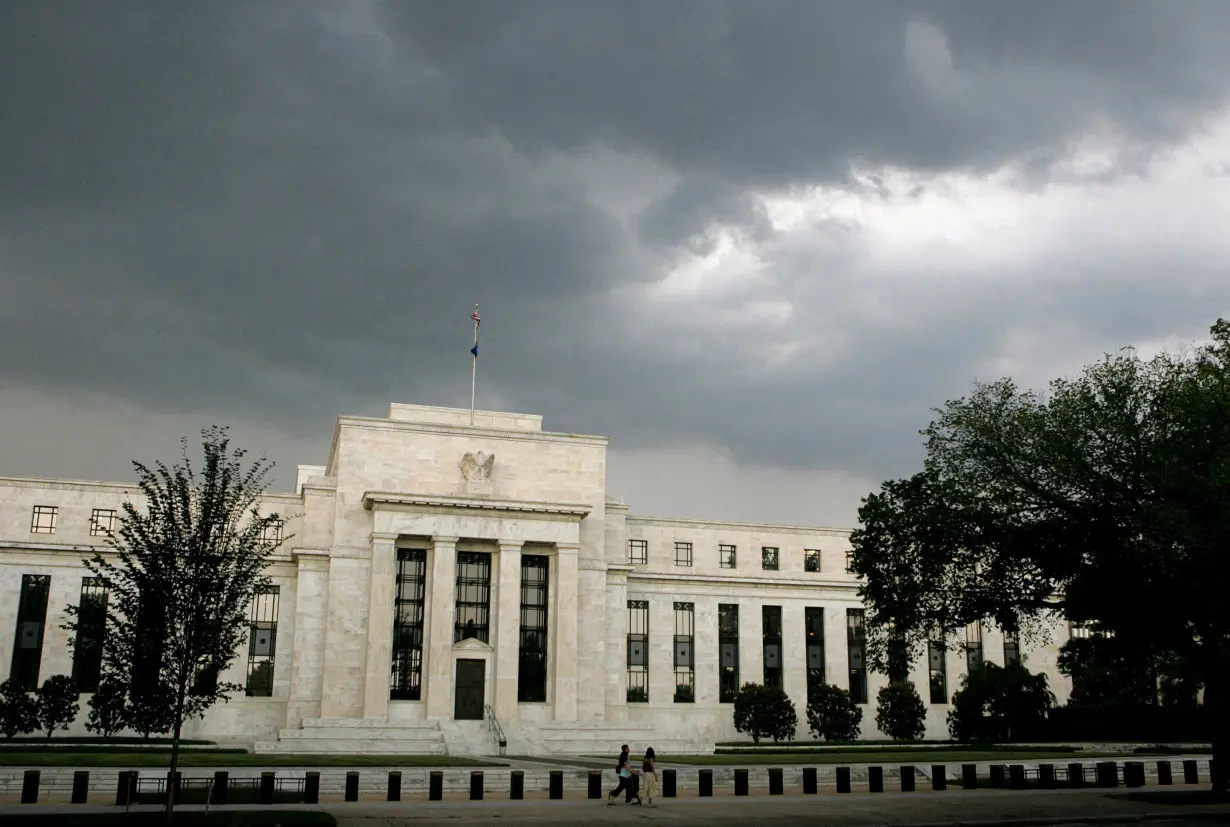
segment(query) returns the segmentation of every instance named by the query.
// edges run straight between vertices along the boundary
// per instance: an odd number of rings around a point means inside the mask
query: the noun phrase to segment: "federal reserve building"
[[[251,605],[249,638],[222,679],[247,687],[190,724],[185,736],[254,745],[256,752],[498,754],[501,740],[510,755],[614,754],[623,743],[669,753],[708,752],[719,741],[739,739],[732,722],[733,695],[745,682],[782,686],[797,706],[800,739],[808,739],[805,710],[810,676],[849,690],[864,707],[862,738],[883,738],[875,727],[875,695],[888,680],[865,665],[863,615],[856,578],[847,572],[850,530],[638,516],[606,487],[607,438],[546,431],[540,416],[394,403],[384,418],[340,416],[325,464],[299,466],[294,493],[267,493],[263,507],[282,516],[269,587]],[[73,734],[84,734],[85,701],[99,680],[98,647],[71,645],[66,605],[81,605],[83,613],[105,611],[107,587],[81,565],[119,518],[123,502],[141,494],[132,483],[0,477],[0,673],[33,689],[51,675],[72,675],[84,696]],[[1065,624],[1044,648],[1027,648],[990,624],[968,627],[961,641],[935,643],[913,663],[911,677],[928,706],[927,738],[946,738],[949,700],[972,663],[1020,661],[1044,674],[1061,704],[1070,686],[1056,671],[1056,650],[1070,634]]]

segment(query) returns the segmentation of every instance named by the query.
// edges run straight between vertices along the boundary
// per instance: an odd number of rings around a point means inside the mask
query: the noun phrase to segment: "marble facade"
[[[804,736],[808,651],[804,609],[822,613],[825,680],[845,687],[850,679],[846,610],[860,608],[856,579],[845,571],[848,530],[639,517],[606,491],[606,438],[544,431],[539,416],[478,411],[429,407],[394,403],[385,418],[339,417],[326,465],[299,467],[294,493],[269,494],[262,506],[284,517],[284,537],[269,572],[278,590],[271,687],[265,697],[235,696],[190,725],[187,736],[256,744],[257,751],[495,753],[501,732],[510,754],[607,751],[626,741],[678,752],[710,750],[716,741],[735,739],[730,705],[719,698],[719,605],[739,606],[738,682],[761,682],[765,675],[762,606],[781,607],[781,683],[798,707]],[[90,532],[91,516],[140,495],[132,485],[60,480],[0,478],[0,674],[5,674],[21,641],[17,613],[24,575],[50,575],[50,591],[43,623],[39,678],[73,672],[64,607],[77,602],[82,586],[81,559],[102,542]],[[400,551],[413,549],[425,559],[421,636],[421,694],[416,701],[390,697]],[[547,558],[546,700],[528,702],[519,698],[524,555]],[[489,562],[488,640],[455,633],[458,560],[476,552]],[[645,695],[629,696],[629,601],[641,606],[648,625]],[[692,673],[676,677],[676,603],[690,606]],[[1023,653],[1030,669],[1046,672],[1061,702],[1068,682],[1057,676],[1054,646]],[[949,698],[965,670],[966,654],[954,648],[943,656]],[[887,678],[870,673],[862,736],[875,738],[874,697]],[[948,703],[929,704],[928,737],[945,737]],[[985,659],[1003,662],[1003,636],[989,627],[982,632]],[[222,679],[246,684],[250,665],[245,647]],[[930,665],[923,657],[911,676],[926,700]],[[481,718],[457,718],[461,703],[482,706]],[[676,699],[676,685],[691,680],[693,697]],[[734,566],[723,566],[720,548],[734,546]],[[776,568],[766,567],[766,549],[776,549]],[[472,679],[459,685],[459,661]],[[55,508],[54,529],[47,525],[48,508]],[[481,686],[473,681],[481,661]]]

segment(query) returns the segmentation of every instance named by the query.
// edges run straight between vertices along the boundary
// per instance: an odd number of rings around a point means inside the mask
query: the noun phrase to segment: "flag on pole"
[[[481,322],[479,314],[476,307],[475,312],[470,316],[474,322],[475,326],[474,343],[471,352],[476,360],[477,359],[478,353],[478,329]]]

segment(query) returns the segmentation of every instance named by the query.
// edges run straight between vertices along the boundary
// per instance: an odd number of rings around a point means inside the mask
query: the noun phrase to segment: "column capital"
[[[380,532],[373,532],[369,535],[374,544],[378,542],[385,543],[394,543],[400,535],[396,533]]]
[[[432,540],[433,546],[447,545],[451,545],[455,546],[459,542],[460,538],[457,536],[437,535],[433,535]]]
[[[580,543],[556,543],[555,548],[558,554],[565,555],[579,555],[581,547]]]
[[[504,541],[502,540],[498,542],[499,551],[502,553],[513,552],[522,552],[523,550],[524,543],[520,541]]]

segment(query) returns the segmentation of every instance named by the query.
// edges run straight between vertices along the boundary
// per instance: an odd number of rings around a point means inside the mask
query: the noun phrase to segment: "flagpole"
[[[477,353],[474,353],[472,361],[472,384],[470,425],[473,426],[475,417],[475,397],[476,379]],[[478,315],[478,305],[476,304],[473,318],[474,320],[474,344],[476,349],[478,342],[478,328],[479,324]]]

